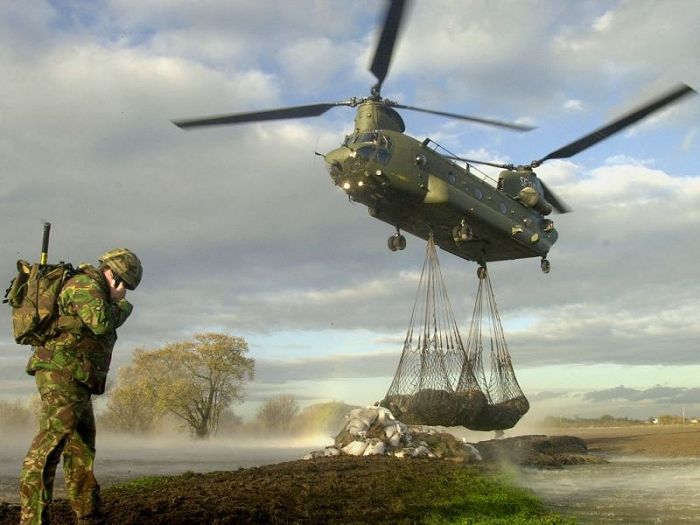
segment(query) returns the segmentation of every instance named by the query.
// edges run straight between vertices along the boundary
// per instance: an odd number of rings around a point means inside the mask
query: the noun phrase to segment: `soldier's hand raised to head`
[[[124,285],[122,281],[117,282],[116,280],[112,279],[110,282],[110,300],[115,301],[125,298],[127,290]]]
[[[125,297],[127,290],[123,281],[117,276],[113,273],[111,269],[106,269],[104,272],[104,276],[110,288],[110,301],[116,301]]]

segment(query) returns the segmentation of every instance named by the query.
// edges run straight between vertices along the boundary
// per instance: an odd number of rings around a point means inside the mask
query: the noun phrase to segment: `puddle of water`
[[[532,490],[558,513],[575,517],[580,524],[649,524],[668,525],[698,523],[700,519],[700,459],[668,459],[612,458],[610,464],[594,465],[584,465],[548,470],[526,469],[520,472],[519,483]]]

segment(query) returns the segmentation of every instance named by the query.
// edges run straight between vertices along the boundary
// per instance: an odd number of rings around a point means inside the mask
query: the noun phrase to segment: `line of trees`
[[[243,399],[243,390],[246,383],[254,378],[254,359],[247,357],[248,346],[244,338],[212,333],[196,334],[191,341],[171,343],[154,350],[137,349],[130,364],[119,369],[115,385],[108,391],[106,408],[98,418],[100,426],[113,431],[138,434],[148,433],[174,420],[196,437],[203,438],[217,433],[226,434],[230,433],[273,436],[278,435],[320,433],[330,435],[338,432],[342,426],[344,417],[353,407],[341,402],[322,403],[301,409],[299,401],[291,394],[274,395],[260,406],[253,421],[245,422],[233,412],[232,406]]]

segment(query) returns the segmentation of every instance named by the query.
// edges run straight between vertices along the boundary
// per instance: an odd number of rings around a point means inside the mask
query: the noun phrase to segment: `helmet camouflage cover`
[[[133,252],[125,248],[117,248],[104,253],[98,260],[112,271],[117,276],[123,281],[127,289],[134,290],[139,284],[141,280],[143,268],[140,260]]]

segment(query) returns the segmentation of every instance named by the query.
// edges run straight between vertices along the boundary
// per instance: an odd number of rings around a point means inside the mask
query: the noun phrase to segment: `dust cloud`
[[[140,436],[113,434],[98,431],[95,473],[102,488],[118,483],[145,476],[172,475],[188,472],[207,472],[245,468],[299,459],[311,450],[322,448],[333,443],[333,437],[318,434],[289,438],[270,434],[265,436],[217,437],[201,440],[193,439],[183,435],[168,435]],[[17,487],[22,461],[32,440],[33,431],[15,431],[2,434],[2,446],[0,450],[0,501],[18,502]],[[65,497],[65,482],[59,465],[56,480],[55,497]]]

